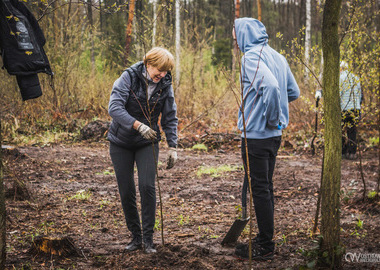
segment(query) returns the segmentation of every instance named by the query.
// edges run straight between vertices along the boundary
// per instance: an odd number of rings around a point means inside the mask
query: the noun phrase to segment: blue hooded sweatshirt
[[[240,80],[243,91],[243,97],[244,114],[246,125],[246,135],[248,139],[263,139],[282,135],[282,130],[288,126],[289,120],[289,110],[288,103],[297,99],[300,95],[300,91],[295,79],[285,58],[268,45],[268,37],[265,26],[258,20],[251,18],[240,18],[235,20],[235,32],[238,46],[244,54],[241,60],[241,71]],[[239,110],[238,127],[242,132],[244,138],[243,117],[241,110]],[[281,129],[277,128],[281,124]]]

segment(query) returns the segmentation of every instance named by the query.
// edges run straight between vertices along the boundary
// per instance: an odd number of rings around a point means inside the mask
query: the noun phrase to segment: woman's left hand
[[[177,160],[177,152],[176,148],[172,147],[170,147],[169,150],[168,154],[167,165],[166,169],[171,169],[173,167]]]

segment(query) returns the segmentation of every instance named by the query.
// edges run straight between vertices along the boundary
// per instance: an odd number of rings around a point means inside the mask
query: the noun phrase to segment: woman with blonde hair
[[[177,143],[177,130],[178,120],[176,116],[176,105],[173,92],[171,71],[174,66],[174,58],[168,50],[156,46],[147,53],[142,61],[136,63],[124,71],[120,77],[114,83],[109,102],[109,115],[113,118],[108,134],[108,138],[110,142],[110,154],[115,171],[123,210],[128,228],[132,235],[132,240],[126,247],[127,252],[144,248],[145,253],[155,253],[156,251],[153,241],[153,232],[155,221],[156,203],[155,180],[159,149],[158,145],[161,138],[158,121],[161,114],[161,126],[165,134],[169,149],[167,164],[167,169],[173,167],[177,157],[176,147]],[[136,191],[134,177],[134,162],[137,165],[138,184],[141,200],[141,223],[136,203]]]

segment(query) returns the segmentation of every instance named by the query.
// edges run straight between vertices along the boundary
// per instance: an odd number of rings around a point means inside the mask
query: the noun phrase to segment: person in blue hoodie
[[[247,164],[249,168],[254,206],[259,231],[253,242],[252,249],[252,259],[257,260],[269,260],[273,258],[275,244],[273,240],[274,228],[274,215],[273,176],[277,153],[281,143],[282,130],[288,126],[289,120],[289,110],[288,103],[297,99],[301,93],[285,57],[269,46],[268,37],[265,26],[259,20],[251,18],[240,18],[235,20],[233,32],[233,36],[239,48],[244,54],[241,59],[241,69],[240,78],[242,93],[242,102],[238,116],[238,127],[242,133],[241,152],[245,170],[245,182],[247,182]],[[235,250],[235,255],[247,259],[249,255],[249,248],[247,244],[239,244]],[[248,164],[246,156],[246,139],[248,152]]]

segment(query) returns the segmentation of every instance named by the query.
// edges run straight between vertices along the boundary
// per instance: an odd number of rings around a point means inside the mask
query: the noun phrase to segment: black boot
[[[149,238],[148,239],[144,239],[144,252],[147,254],[156,253],[157,251],[154,245],[153,240],[154,239]]]
[[[134,251],[138,249],[141,249],[142,247],[142,241],[141,236],[133,236],[133,238],[131,242],[127,245],[125,249],[128,251]]]
[[[273,258],[274,253],[272,250],[266,249],[262,247],[259,245],[254,245],[253,243],[252,248],[252,259],[256,261],[263,261],[272,260]],[[242,245],[239,249],[235,249],[235,255],[236,255],[240,258],[245,260],[249,259],[249,245]]]

